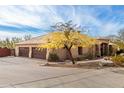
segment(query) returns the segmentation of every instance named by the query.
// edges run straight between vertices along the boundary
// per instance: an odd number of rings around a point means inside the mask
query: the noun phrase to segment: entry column
[[[19,47],[16,46],[15,51],[16,56],[19,56]]]
[[[99,44],[98,47],[99,56],[101,57],[101,44]]]
[[[32,58],[32,47],[29,47],[29,58]]]

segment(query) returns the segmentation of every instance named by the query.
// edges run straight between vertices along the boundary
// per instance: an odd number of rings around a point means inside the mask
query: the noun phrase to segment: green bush
[[[52,61],[56,62],[59,61],[59,58],[57,54],[55,53],[50,53],[48,59],[48,61],[54,62]]]
[[[112,60],[114,64],[118,65],[122,65],[124,62],[124,56],[118,55],[119,56],[115,56],[111,57],[111,61]]]

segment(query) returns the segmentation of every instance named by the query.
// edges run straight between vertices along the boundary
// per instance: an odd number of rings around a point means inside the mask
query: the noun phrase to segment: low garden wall
[[[10,56],[14,56],[15,54],[14,55],[14,50],[13,50],[6,48],[0,48],[0,57]]]

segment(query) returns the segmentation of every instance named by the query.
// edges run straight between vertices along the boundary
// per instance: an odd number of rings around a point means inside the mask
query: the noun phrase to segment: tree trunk
[[[71,52],[71,50],[68,50],[72,63],[73,64],[75,64],[75,62]]]

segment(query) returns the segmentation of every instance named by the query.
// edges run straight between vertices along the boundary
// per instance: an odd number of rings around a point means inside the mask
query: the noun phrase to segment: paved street
[[[51,88],[58,88],[56,87],[64,88],[62,87],[69,88],[78,88],[76,87],[83,88],[105,88],[112,87],[110,88],[117,87],[124,87],[124,69],[122,68],[111,68],[99,69],[92,69],[74,68],[70,68],[54,67],[40,66],[39,63],[44,64],[44,60],[34,59],[25,58],[17,57],[2,57],[4,58],[0,58],[0,87],[10,88],[14,87],[12,88],[44,88],[42,87]]]

